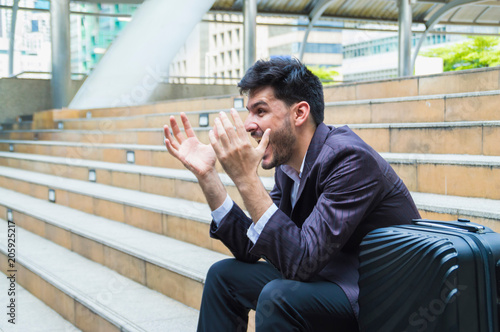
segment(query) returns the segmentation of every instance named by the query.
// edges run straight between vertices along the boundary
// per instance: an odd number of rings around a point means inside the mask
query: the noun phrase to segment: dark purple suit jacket
[[[252,222],[236,204],[217,227],[212,223],[211,236],[221,240],[231,251],[237,259],[248,262],[255,262],[262,257],[276,267],[282,274],[284,278],[303,281],[308,281],[316,276],[320,276],[338,284],[345,292],[350,301],[356,316],[358,312],[358,246],[364,236],[373,229],[399,224],[409,223],[412,218],[420,218],[419,213],[405,185],[392,168],[377,152],[363,141],[346,126],[335,128],[320,124],[317,128],[307,152],[295,207],[291,207],[290,195],[293,182],[278,166],[275,173],[275,185],[270,194],[274,202],[279,208],[270,219],[255,245],[248,239],[246,232]]]

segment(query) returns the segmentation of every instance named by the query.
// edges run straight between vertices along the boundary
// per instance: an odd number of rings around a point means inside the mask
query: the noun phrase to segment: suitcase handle
[[[451,229],[455,230],[458,228],[469,232],[476,233],[483,233],[487,230],[484,226],[472,223],[467,220],[460,219],[459,221],[440,221],[424,219],[413,219],[412,222],[417,225],[434,227],[438,227]]]

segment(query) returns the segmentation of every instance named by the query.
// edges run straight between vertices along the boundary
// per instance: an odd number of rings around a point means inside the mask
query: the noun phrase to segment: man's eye
[[[262,109],[258,109],[257,113],[260,115],[264,114],[266,112]]]

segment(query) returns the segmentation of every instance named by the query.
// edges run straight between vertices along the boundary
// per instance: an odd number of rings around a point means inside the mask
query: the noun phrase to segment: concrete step
[[[368,100],[383,98],[397,98],[451,94],[500,90],[500,69],[496,67],[433,75],[421,76],[366,82],[344,84],[327,86],[324,88],[325,102],[334,102]],[[229,96],[220,96],[173,100],[146,105],[101,109],[79,110],[58,110],[54,115],[54,121],[75,118],[118,117],[173,112],[187,112],[203,110],[225,109],[232,108],[235,104],[234,100],[245,97],[235,95]]]
[[[98,144],[73,142],[51,141],[8,140],[0,140],[0,151],[18,152],[21,153],[52,156],[63,157],[69,160],[74,159],[80,159],[102,161],[108,162],[176,169],[184,169],[183,165],[176,159],[170,155],[164,145],[114,144]],[[265,170],[259,167],[259,174],[262,176],[274,176],[274,170]],[[222,167],[218,161],[215,166],[220,173],[225,173]]]
[[[200,110],[223,109],[228,109],[235,106],[235,99],[240,99],[245,97],[236,95],[225,95],[221,96],[205,97],[183,99],[179,99],[154,103],[150,104],[126,107],[96,109],[74,110],[63,110],[54,114],[54,121],[64,120],[70,118],[90,118],[113,117],[133,116],[149,114],[173,112],[188,112]]]
[[[85,331],[195,331],[198,311],[179,302],[169,298],[98,263],[83,257],[77,253],[30,232],[17,225],[16,230],[19,249],[16,253],[17,282],[57,312],[70,323]],[[170,283],[168,277],[157,274],[151,267],[149,279],[152,284]],[[7,249],[4,243],[0,243],[0,256],[2,271],[7,263]],[[7,238],[7,221],[0,220],[1,227],[0,236]],[[188,285],[182,285],[182,290],[189,291]],[[138,246],[149,247],[147,242]],[[14,214],[15,223],[19,214]],[[113,259],[111,254],[106,259]],[[125,264],[125,259],[118,263]],[[181,286],[170,285],[174,288]],[[135,241],[136,248],[139,243]]]
[[[59,205],[16,192],[0,188],[3,196],[0,200],[0,205],[5,210],[11,210],[14,222],[19,226],[83,256],[118,272],[126,277],[156,290],[194,308],[198,308],[200,303],[202,286],[208,268],[215,262],[228,256],[168,237],[143,230],[135,227]],[[175,282],[192,286],[194,290],[179,288]],[[156,280],[162,274],[164,280]],[[203,234],[208,237],[208,233]]]
[[[375,149],[380,152],[413,153],[452,154],[500,155],[500,121],[466,121],[462,122],[442,122],[408,123],[354,124],[349,125],[356,133]],[[115,143],[128,144],[163,145],[164,134],[162,128],[142,128],[117,131],[89,131],[67,130],[6,131],[0,133],[0,140],[31,140],[80,142],[94,144],[102,144]],[[209,128],[194,128],[200,140],[205,143],[209,142],[208,136]]]
[[[500,99],[500,90],[488,91],[448,94],[442,94],[406,97],[371,99],[337,102],[330,102],[325,104],[325,123],[359,124],[368,123],[399,123],[477,121],[500,120],[500,115],[497,111],[497,106]]]
[[[113,144],[102,144],[56,141],[5,140],[0,140],[0,151],[18,152],[21,153],[62,157],[68,160],[75,159],[81,159],[101,161],[116,163],[131,164],[157,167],[177,169],[184,169],[183,165],[169,154],[164,145]],[[259,174],[262,176],[273,176],[274,170],[265,170],[259,167]],[[223,172],[221,165],[217,162],[216,167],[219,172]]]
[[[327,86],[324,89],[325,102],[336,101],[359,100],[367,99],[388,98],[416,96],[422,96],[436,94],[444,94],[496,90],[500,89],[500,68],[495,67],[491,68],[477,69],[457,72],[450,72],[441,74],[391,79],[367,82],[358,82]]]
[[[376,150],[380,152],[407,153],[442,154],[463,154],[497,156],[500,155],[500,145],[497,143],[500,139],[500,121],[471,121],[465,122],[410,123],[392,124],[355,124],[348,126]]]
[[[338,102],[329,102],[325,104],[325,123],[347,123],[351,124],[374,123],[428,122],[478,121],[500,120],[500,115],[496,110],[500,94],[500,90],[494,91],[420,96],[408,97],[372,99]],[[115,130],[137,128],[162,128],[164,124],[169,124],[169,119],[172,115],[179,118],[179,112],[108,118],[74,119],[60,120],[62,128],[72,130]],[[199,125],[201,116],[208,116],[207,124],[212,126],[220,111],[228,112],[229,108],[212,110],[194,111],[186,113],[192,125]],[[244,108],[238,109],[243,121],[247,117],[248,111]]]
[[[91,182],[69,179],[61,177],[0,166],[0,187],[47,201],[52,197],[56,204],[64,206],[97,216],[109,219],[133,226],[151,232],[167,236],[225,254],[229,254],[228,249],[219,241],[208,237],[211,219],[210,210],[207,204],[173,197],[168,197]]]
[[[472,155],[426,154],[382,153],[380,154],[388,161],[405,183],[410,191],[435,194],[493,199],[500,200],[500,156],[494,156]]]
[[[500,233],[500,200],[496,200],[477,198],[463,197],[413,192],[411,194],[423,218],[438,220],[456,220],[459,218],[468,219],[472,221],[488,227]]]
[[[76,332],[81,331],[44,303],[30,293],[20,285],[15,282],[13,287],[10,280],[6,278],[13,272],[7,272],[7,275],[0,273],[0,288],[7,293],[6,301],[4,304],[10,304],[10,299],[14,297],[14,318],[10,324],[9,320],[12,319],[9,315],[4,316],[0,321],[0,331],[23,332],[29,331],[44,332]],[[9,296],[12,288],[16,295]],[[10,313],[10,309],[7,309],[7,313]]]
[[[195,176],[189,171],[185,169],[174,169],[126,164],[121,164],[81,159],[73,159],[40,155],[5,152],[0,152],[0,166],[2,166],[53,175],[61,176],[66,178],[84,181],[89,181],[90,171],[95,172],[92,181],[106,185],[140,191],[157,195],[179,198],[197,202],[206,203],[206,200],[198,184]],[[235,202],[241,205],[243,204],[240,194],[228,176],[221,173],[220,177],[223,183],[227,186],[228,192]],[[273,177],[261,177],[262,181],[268,190],[272,189],[274,182]]]
[[[174,116],[180,123],[180,115],[181,111],[157,114],[151,114],[131,116],[98,118],[82,119],[68,119],[60,121],[62,128],[70,130],[100,130],[109,131],[125,129],[142,128],[162,128],[166,124],[170,125],[169,117]],[[200,124],[200,118],[208,116],[208,121],[204,120],[210,128],[213,126],[215,118],[218,117],[220,112],[229,112],[230,108],[219,109],[201,110],[185,112],[190,122],[194,127]],[[245,108],[238,108],[239,114],[242,119],[246,119],[248,112]]]
[[[130,163],[140,165],[173,168],[181,168],[182,164],[170,156],[164,145],[113,144],[58,141],[9,140],[0,140],[0,151],[9,151],[30,154],[46,155],[62,157],[69,159],[81,159],[94,160],[117,163]],[[134,159],[127,159],[127,152],[133,152]]]
[[[382,98],[398,98],[416,96],[423,96],[500,90],[500,70],[496,67],[432,75],[412,77],[366,82],[343,84],[324,87],[325,102],[332,102],[362,100],[370,100]],[[245,97],[234,95],[173,100],[146,105],[101,109],[79,110],[54,110],[52,118],[56,121],[72,118],[118,117],[171,112],[188,112],[200,110],[227,109],[235,106],[235,99],[240,99]]]
[[[171,169],[167,168],[105,162],[81,159],[74,159],[41,155],[5,152],[0,152],[0,165],[13,168],[61,176],[77,180],[88,181],[91,169],[95,172],[95,182],[103,184],[165,196],[207,203],[194,175],[185,169]],[[500,156],[452,155],[382,153],[383,157],[389,162],[411,191],[469,197],[500,199]],[[220,174],[221,179],[226,186],[231,197],[239,204],[243,204],[241,197],[234,185],[227,175]],[[274,180],[272,176],[260,178],[268,190],[272,189]]]
[[[143,128],[139,129],[133,129],[117,131],[93,130],[89,131],[81,130],[60,130],[58,129],[22,130],[0,131],[0,139],[29,140],[56,141],[64,141],[88,143],[95,144],[110,143],[133,144],[152,144],[154,145],[163,144],[163,128]]]
[[[62,178],[55,176],[4,167],[0,167],[0,186],[42,199],[48,200],[48,189],[55,189],[56,203],[100,216],[126,223],[153,232],[162,234],[228,255],[227,249],[220,242],[206,237],[210,220],[210,211],[207,205],[193,201],[161,196],[88,182]],[[483,222],[495,225],[500,218],[500,201],[493,199],[454,196],[424,193],[414,193],[425,203],[423,212],[440,214],[439,219],[455,218],[459,210],[469,201],[475,203],[462,215],[477,218],[482,218]],[[444,210],[440,200],[445,200],[448,204]],[[265,181],[267,188],[271,188],[270,179]],[[194,190],[197,186],[193,183],[189,190]],[[420,209],[420,201],[416,199],[416,204]],[[432,200],[424,200],[428,197],[433,197]],[[486,211],[497,211],[491,214]]]
[[[24,121],[20,122],[0,123],[0,131],[5,130],[29,130],[34,129],[32,121]]]

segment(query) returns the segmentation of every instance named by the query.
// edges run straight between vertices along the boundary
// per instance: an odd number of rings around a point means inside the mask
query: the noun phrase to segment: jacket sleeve
[[[331,259],[335,255],[341,250],[358,225],[371,210],[382,194],[381,180],[383,171],[379,169],[379,164],[370,154],[351,148],[344,151],[330,151],[329,155],[324,157],[324,162],[316,174],[312,174],[308,181],[316,181],[316,189],[319,194],[318,199],[311,213],[299,228],[286,214],[279,210],[273,215],[263,230],[256,244],[250,249],[250,253],[256,256],[262,256],[280,270],[285,278],[303,281],[307,281],[319,273]]]
[[[252,223],[252,219],[248,217],[245,213],[237,204],[233,202],[234,203],[232,208],[221,221],[218,228],[212,220],[210,231],[210,237],[221,240],[225,246],[229,249],[236,259],[246,262],[252,263],[257,261],[262,257],[258,255],[254,255],[249,252],[251,247],[254,245],[249,239],[246,232]],[[273,190],[269,193],[274,203],[279,206],[279,201],[281,197],[281,190],[279,185],[275,183]]]

